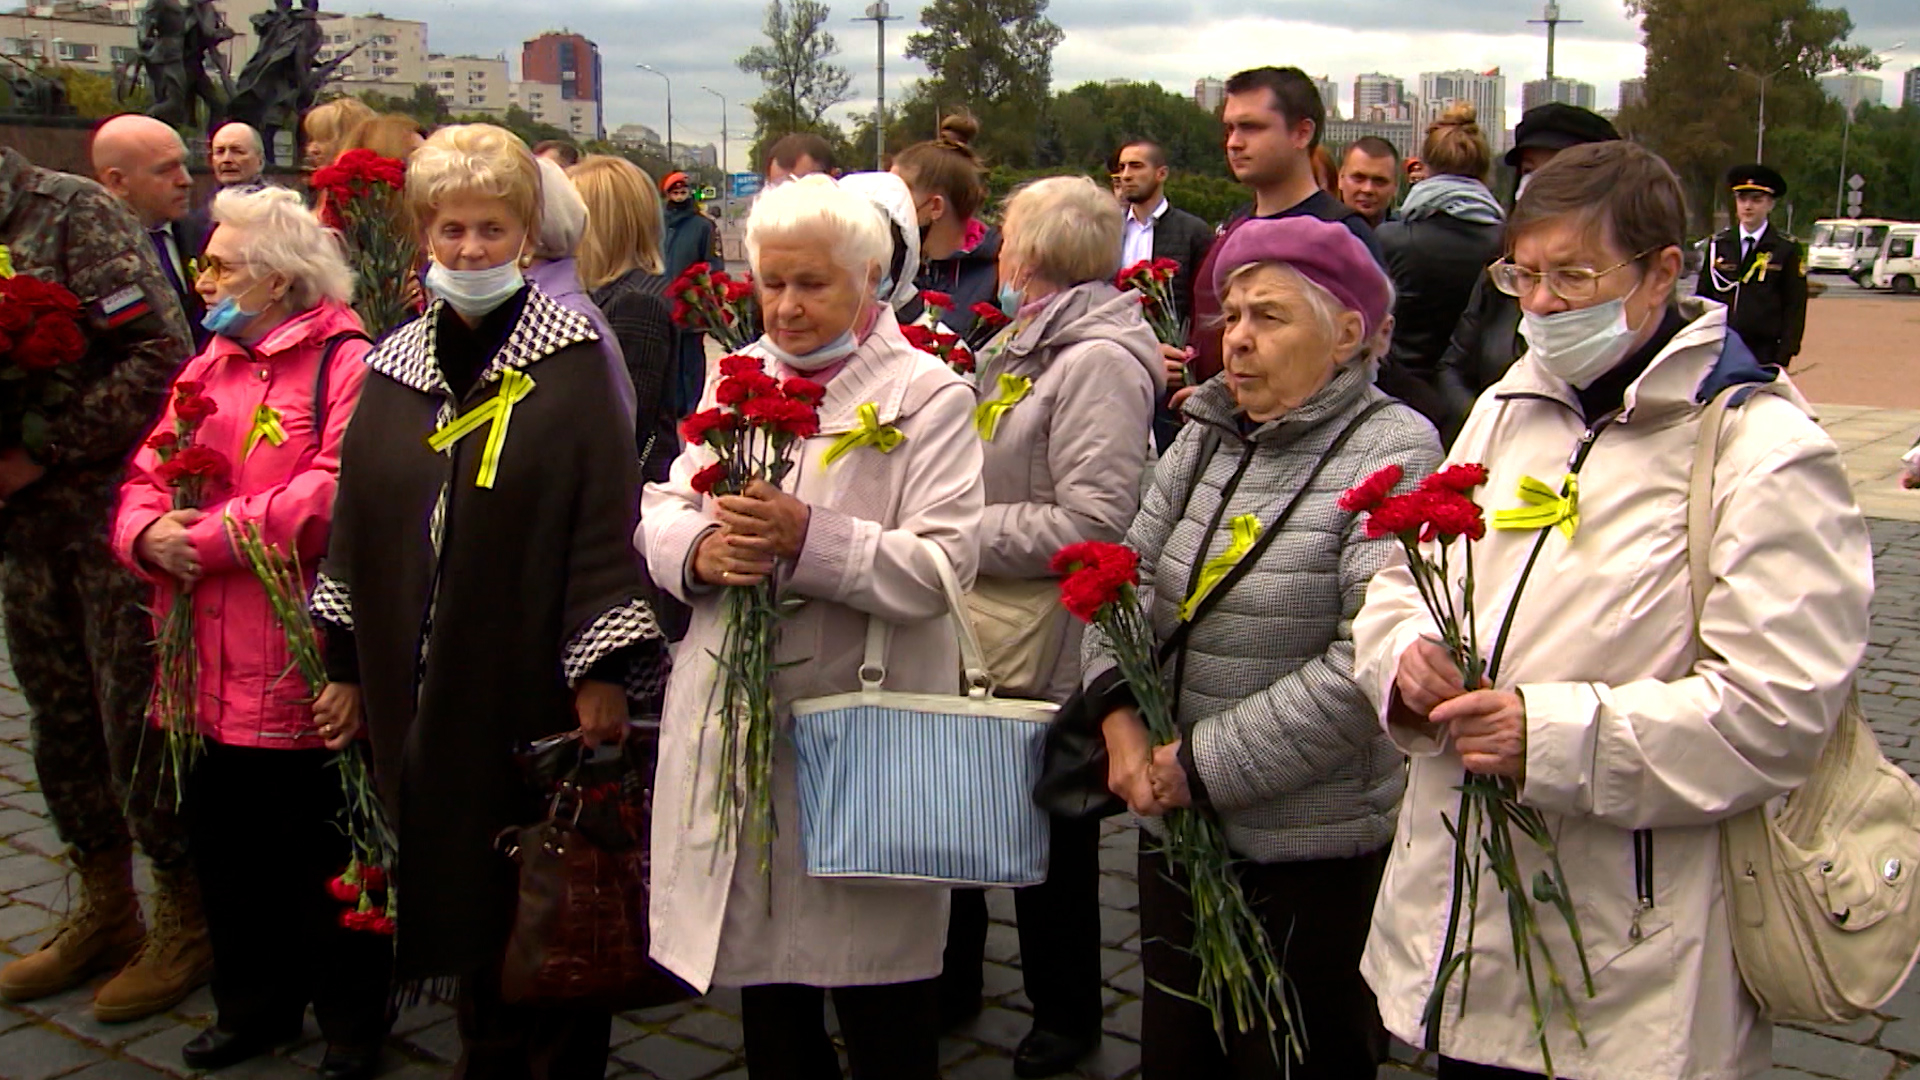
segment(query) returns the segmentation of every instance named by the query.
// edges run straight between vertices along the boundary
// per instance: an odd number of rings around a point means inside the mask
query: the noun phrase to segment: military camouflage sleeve
[[[191,354],[191,341],[182,310],[136,218],[118,200],[95,188],[74,194],[63,221],[64,281],[84,305],[90,346],[84,363],[88,376],[65,407],[50,419],[49,438],[42,456],[47,467],[114,460],[126,456],[155,420],[176,370]]]

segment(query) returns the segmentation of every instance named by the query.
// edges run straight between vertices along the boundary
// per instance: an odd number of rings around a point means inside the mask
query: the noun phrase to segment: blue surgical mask
[[[1010,318],[1015,318],[1024,302],[1023,290],[1015,287],[1010,283],[1001,285],[998,295],[998,305],[1003,314]]]
[[[424,284],[429,291],[443,299],[459,314],[470,319],[480,318],[498,308],[522,288],[524,281],[518,259],[511,259],[501,265],[481,270],[453,270],[436,261],[430,265]]]
[[[247,326],[260,316],[261,311],[245,311],[240,307],[239,298],[261,283],[256,282],[254,286],[239,293],[230,294],[204,313],[201,324],[208,332],[235,340],[243,340]]]
[[[792,369],[805,372],[818,371],[845,360],[857,350],[859,343],[851,327],[830,342],[807,354],[797,355],[786,351],[774,343],[770,335],[761,337],[759,344],[781,363]]]

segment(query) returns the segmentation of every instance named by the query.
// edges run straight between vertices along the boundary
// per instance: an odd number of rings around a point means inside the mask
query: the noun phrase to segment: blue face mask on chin
[[[1014,287],[1009,283],[1000,287],[997,299],[1000,310],[1010,319],[1016,317],[1025,300],[1022,290]]]
[[[204,313],[201,324],[208,332],[235,340],[245,340],[246,328],[256,320],[264,309],[250,312],[241,309],[238,299],[243,293],[230,294]]]

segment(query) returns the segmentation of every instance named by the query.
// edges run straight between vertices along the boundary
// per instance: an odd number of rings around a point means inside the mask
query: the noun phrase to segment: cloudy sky
[[[1484,0],[1470,5],[1409,0],[1054,0],[1050,14],[1066,34],[1053,59],[1056,86],[1120,77],[1159,83],[1186,95],[1196,79],[1265,64],[1296,64],[1339,85],[1342,113],[1350,115],[1353,77],[1373,70],[1401,76],[1415,93],[1420,71],[1499,68],[1508,76],[1509,126],[1517,120],[1522,82],[1545,74],[1544,28],[1526,24],[1541,14],[1540,0]],[[706,86],[729,99],[732,168],[742,171],[752,127],[746,103],[760,93],[759,81],[738,71],[732,61],[759,40],[765,0],[705,0],[697,5],[665,0],[575,0],[552,6],[515,0],[327,0],[326,9],[357,13],[363,3],[393,17],[427,21],[430,49],[441,53],[508,54],[518,76],[519,41],[553,28],[582,33],[599,44],[606,74],[606,125],[634,122],[665,129],[665,82],[633,65],[646,62],[672,78],[675,141],[720,143],[722,106]],[[1645,63],[1637,28],[1618,0],[1562,0],[1562,17],[1584,22],[1560,27],[1556,73],[1596,84],[1599,108],[1616,105],[1619,80],[1639,75]],[[1920,4],[1910,0],[1850,0],[1856,41],[1880,50],[1907,43],[1886,65],[1886,104],[1897,104],[1899,73],[1920,63]],[[859,98],[841,111],[872,111],[876,45],[873,23],[854,23],[865,2],[834,3],[830,24]],[[906,17],[888,25],[887,95],[895,99],[923,69],[903,57],[905,37],[917,28],[917,6],[896,0],[893,11]],[[563,22],[542,13],[563,6]]]

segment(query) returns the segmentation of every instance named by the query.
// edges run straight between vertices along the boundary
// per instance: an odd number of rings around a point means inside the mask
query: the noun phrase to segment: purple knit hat
[[[1307,216],[1296,216],[1274,219],[1251,219],[1234,229],[1222,243],[1213,265],[1215,295],[1223,295],[1231,272],[1249,264],[1273,262],[1286,264],[1331,294],[1344,308],[1362,314],[1367,335],[1372,336],[1389,314],[1391,284],[1365,244],[1341,224]]]

